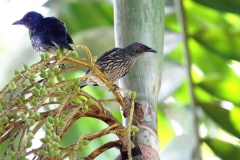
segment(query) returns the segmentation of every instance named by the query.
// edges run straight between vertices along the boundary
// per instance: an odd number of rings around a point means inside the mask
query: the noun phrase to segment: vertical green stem
[[[190,98],[190,107],[193,117],[193,125],[194,123],[193,129],[193,133],[196,143],[194,150],[193,156],[195,160],[201,160],[201,142],[199,132],[199,124],[198,120],[197,113],[196,114],[197,108],[194,93],[194,85],[191,73],[191,67],[192,63],[189,49],[188,42],[187,25],[186,16],[184,11],[183,2],[182,0],[175,0],[176,10],[178,11],[178,15],[177,13],[182,29],[183,36],[184,50],[184,54],[186,61],[188,76],[188,83]]]
[[[123,47],[133,42],[140,42],[145,44],[153,48],[159,52],[157,54],[153,53],[146,53],[138,59],[134,66],[131,70],[129,74],[122,78],[119,82],[119,86],[122,88],[126,88],[130,90],[136,91],[137,95],[136,100],[141,103],[145,114],[143,123],[140,127],[140,132],[136,135],[136,140],[138,143],[142,143],[149,146],[158,152],[159,148],[158,138],[157,133],[157,100],[161,82],[162,65],[163,57],[163,49],[164,27],[164,10],[165,0],[115,0],[114,7],[115,42],[117,47]]]

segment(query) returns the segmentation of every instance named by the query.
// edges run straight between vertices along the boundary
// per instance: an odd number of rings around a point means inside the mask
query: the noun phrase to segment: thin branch
[[[183,1],[181,0],[175,0],[176,8],[176,9],[178,12],[178,13],[180,24],[182,28],[183,37],[184,49],[184,55],[186,59],[187,70],[188,74],[188,84],[190,96],[190,103],[191,111],[193,116],[194,126],[194,135],[196,135],[196,146],[194,156],[199,160],[201,160],[202,159],[201,154],[201,144],[199,132],[199,121],[197,115],[197,107],[194,92],[194,83],[192,77],[191,71],[192,63],[189,47],[188,42],[188,37],[187,24],[186,15],[184,10]]]

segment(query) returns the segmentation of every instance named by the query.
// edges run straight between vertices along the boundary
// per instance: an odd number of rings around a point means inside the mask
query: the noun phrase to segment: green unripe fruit
[[[51,136],[52,135],[52,131],[48,129],[45,130],[46,135]]]
[[[61,119],[59,121],[59,126],[63,127],[64,125],[65,127],[66,122]]]
[[[23,106],[24,109],[28,109],[28,106],[26,105]]]
[[[3,100],[2,100],[0,104],[5,107],[7,106],[7,101]]]
[[[42,88],[40,91],[40,95],[42,96],[47,94],[48,92],[46,88]]]
[[[32,117],[36,114],[35,113],[34,110],[30,109],[28,112],[29,116]]]
[[[37,88],[33,88],[32,91],[33,94],[38,95],[39,95],[39,90]]]
[[[25,160],[25,156],[23,155],[22,155],[18,157],[17,160]]]
[[[35,114],[35,118],[36,120],[40,120],[41,118],[41,116],[39,112],[36,112]]]
[[[76,79],[74,82],[75,87],[76,86],[79,86],[81,82],[81,80],[80,79]]]
[[[1,119],[1,123],[4,124],[8,123],[9,119],[8,117],[4,117]]]
[[[45,78],[47,75],[47,71],[42,68],[40,70],[40,74],[44,76]]]
[[[46,142],[51,142],[52,140],[50,136],[48,135],[46,135],[45,138]]]
[[[48,70],[47,77],[49,78],[53,78],[55,75],[53,72],[49,71]]]
[[[86,101],[86,105],[88,106],[91,106],[93,104],[93,100],[89,99]]]
[[[84,146],[79,146],[78,149],[79,152],[82,152],[86,150],[86,147]]]
[[[12,118],[15,120],[16,120],[20,117],[16,114],[13,114]]]
[[[21,85],[21,86],[23,89],[27,87],[27,83],[25,82],[24,81]]]
[[[64,87],[60,87],[61,92],[62,91],[65,91],[67,89]]]
[[[139,128],[135,126],[131,126],[132,133],[133,132],[139,132]]]
[[[61,140],[62,139],[58,136],[55,136],[54,139],[55,142],[60,142]]]
[[[51,143],[47,143],[46,146],[48,150],[52,149],[52,147]]]
[[[28,141],[26,145],[26,148],[30,148],[32,146],[32,142],[30,141]]]
[[[29,70],[30,68],[27,64],[23,64],[23,67],[25,70]]]
[[[47,129],[52,130],[53,129],[52,126],[48,121],[45,125]]]
[[[34,79],[29,79],[29,83],[32,84],[36,83],[35,82]]]
[[[52,124],[54,120],[53,117],[50,116],[47,118],[48,122]]]
[[[1,115],[4,111],[2,107],[0,107],[0,113]]]
[[[33,119],[32,119],[28,122],[29,126],[33,126],[35,124],[35,120]]]
[[[44,60],[45,60],[45,54],[40,54],[41,59]]]
[[[58,77],[57,75],[57,79],[60,83],[63,79],[63,76],[59,75]]]
[[[23,102],[21,98],[20,98],[16,100],[17,105],[18,104],[22,104]]]
[[[20,72],[16,70],[14,72],[15,76],[16,75]]]
[[[74,90],[75,93],[79,93],[81,89],[79,88],[81,87],[75,87]]]
[[[45,144],[46,144],[46,142],[45,138],[41,138],[40,141]]]
[[[72,57],[74,58],[78,58],[78,53],[75,51],[72,52]]]
[[[36,106],[38,104],[36,102],[32,100],[30,103],[31,106]]]
[[[97,56],[93,56],[92,58],[94,63],[95,62],[96,62],[98,58]]]
[[[85,104],[82,109],[82,110],[85,114],[88,110],[88,106]]]
[[[10,85],[11,89],[16,89],[17,87],[16,83],[15,82],[11,82]]]
[[[15,153],[13,151],[9,150],[7,151],[7,155],[11,157],[15,155]]]
[[[58,118],[54,118],[54,125],[58,126],[60,121]]]
[[[46,78],[46,75],[44,75],[40,73],[39,77],[40,76],[42,78]]]
[[[53,146],[54,150],[58,149],[60,145],[58,144],[60,143],[53,142]]]
[[[133,91],[131,93],[131,99],[135,99],[136,97],[136,93],[137,92]]]
[[[58,59],[62,58],[62,53],[58,50],[56,53],[57,60]]]
[[[39,154],[44,156],[47,155],[48,152],[47,151],[42,149],[42,150],[39,151]]]
[[[25,121],[27,118],[27,116],[23,113],[21,113],[20,116],[23,121]]]
[[[87,140],[82,140],[81,143],[83,146],[87,146],[90,142]]]
[[[41,88],[41,84],[37,82],[35,84],[35,88],[40,89]]]
[[[61,68],[54,68],[53,71],[55,73],[59,73],[61,70]]]
[[[52,97],[50,97],[49,100],[49,102],[54,102],[54,98]]]
[[[60,150],[53,150],[54,154],[54,156],[58,156],[60,152]]]
[[[48,60],[50,59],[50,55],[47,51],[45,54],[45,59]]]
[[[54,86],[55,84],[54,80],[50,79],[52,80],[48,80],[48,82],[47,82],[49,86]]]
[[[53,151],[49,151],[47,155],[49,159],[50,158],[53,158],[54,156],[54,152]]]
[[[28,137],[29,139],[33,139],[34,138],[34,134],[30,131],[29,133],[28,131]]]
[[[36,75],[34,73],[30,73],[29,72],[28,77],[30,80],[34,80],[35,77],[36,79]]]
[[[73,91],[69,88],[66,88],[65,92],[68,94],[72,92]]]
[[[62,114],[60,118],[63,120],[65,120],[67,116],[64,114]]]

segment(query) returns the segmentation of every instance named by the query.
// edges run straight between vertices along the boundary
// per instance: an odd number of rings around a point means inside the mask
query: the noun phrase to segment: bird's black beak
[[[146,51],[149,52],[157,53],[157,51],[151,48],[150,48]]]
[[[25,24],[24,21],[20,20],[19,20],[15,22],[11,25],[21,25]]]

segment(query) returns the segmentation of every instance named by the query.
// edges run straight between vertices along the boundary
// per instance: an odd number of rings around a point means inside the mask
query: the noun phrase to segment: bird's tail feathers
[[[73,49],[69,44],[62,42],[54,42],[59,46],[69,50],[73,50]]]

